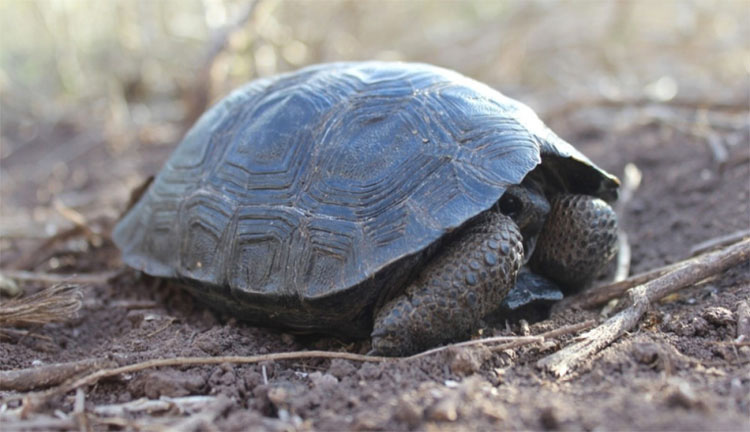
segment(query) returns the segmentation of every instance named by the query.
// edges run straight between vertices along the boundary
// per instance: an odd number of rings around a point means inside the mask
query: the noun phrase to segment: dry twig
[[[619,216],[619,223],[621,227],[625,216],[625,209],[632,199],[642,180],[642,173],[638,167],[632,163],[627,163],[624,169],[623,183],[621,190],[620,198],[616,205],[616,212]],[[618,282],[626,279],[630,273],[631,255],[630,245],[626,233],[619,228],[617,237],[618,251],[616,262],[616,268],[613,281]]]
[[[175,410],[179,413],[193,412],[217,400],[217,396],[193,395],[195,396],[176,397],[174,398],[163,396],[156,400],[142,398],[129,402],[116,404],[95,406],[93,409],[94,414],[102,416],[115,417],[124,417],[131,413],[135,413],[144,412],[151,413],[171,411]]]
[[[582,335],[582,340],[538,361],[536,366],[551,372],[559,377],[564,375],[597,352],[611,343],[624,333],[632,329],[648,309],[651,303],[665,296],[745,261],[750,257],[750,239],[748,239],[716,252],[707,254],[693,260],[689,265],[685,265],[647,283],[634,287],[628,291],[629,306],[598,327]]]
[[[739,231],[732,234],[715,238],[698,244],[691,249],[691,258],[638,274],[624,280],[593,288],[571,297],[564,299],[553,306],[553,311],[565,310],[572,308],[588,309],[602,305],[622,295],[629,289],[648,282],[680,268],[691,265],[702,258],[707,252],[719,247],[725,246],[750,237],[750,231]]]
[[[0,327],[21,327],[35,325],[40,325],[52,322],[64,322],[73,318],[82,305],[82,294],[80,289],[77,285],[61,284],[46,288],[34,294],[18,299],[10,299],[0,305]]]
[[[620,108],[628,106],[646,107],[647,106],[668,106],[681,109],[738,112],[742,112],[748,109],[745,101],[711,101],[684,99],[674,99],[667,101],[658,101],[645,98],[617,99],[613,99],[598,95],[590,97],[578,97],[573,101],[569,101],[562,105],[551,109],[545,110],[542,114],[542,118],[547,120],[562,117],[567,117],[576,112],[588,108],[607,107]]]
[[[230,37],[244,26],[253,16],[254,12],[259,4],[259,0],[254,0],[249,2],[236,14],[236,18],[230,23],[216,31],[212,36],[207,50],[202,59],[197,77],[187,92],[188,105],[184,122],[186,128],[190,127],[204,111],[210,101],[210,89],[211,83],[210,72],[217,57],[226,47]]]
[[[230,399],[224,396],[220,396],[215,401],[195,415],[190,416],[164,429],[167,432],[197,431],[208,430],[219,430],[213,424],[217,418],[231,407],[233,403]]]
[[[550,339],[556,338],[564,335],[576,333],[590,328],[594,326],[595,322],[594,320],[588,320],[583,322],[561,327],[541,334],[537,336],[530,336],[527,338],[538,338],[540,343]],[[519,337],[519,340],[509,342],[509,343],[494,346],[489,350],[497,352],[519,347],[529,343],[522,343]]]
[[[104,283],[120,273],[122,270],[105,271],[96,273],[80,274],[64,274],[52,273],[34,272],[18,270],[0,270],[3,276],[20,281],[30,281],[63,284],[61,283],[74,284],[91,284]]]
[[[79,361],[53,364],[17,370],[0,371],[0,390],[6,390],[25,391],[58,385],[77,375],[96,369],[109,368],[117,365],[114,362],[102,359],[85,359]]]
[[[741,302],[737,304],[737,340],[741,342],[746,341],[750,342],[750,304],[747,300]]]
[[[542,342],[549,338],[553,338],[577,332],[592,327],[594,321],[587,321],[582,323],[566,326],[546,332],[536,336],[522,336],[518,337],[504,336],[480,339],[443,346],[407,357],[390,357],[372,356],[342,352],[318,351],[300,351],[249,356],[189,357],[181,357],[149,360],[144,362],[108,369],[102,369],[43,392],[27,394],[9,400],[23,399],[26,410],[32,410],[50,398],[73,390],[83,386],[95,384],[101,379],[157,367],[206,365],[227,363],[234,364],[243,364],[258,363],[270,361],[293,360],[310,358],[327,359],[342,359],[363,362],[393,362],[408,361],[420,358],[450,349],[492,343],[500,341],[508,341],[509,343],[496,347],[503,350],[525,345]]]
[[[56,430],[62,430],[67,431],[76,429],[77,424],[73,419],[69,418],[62,419],[49,416],[41,416],[28,420],[20,420],[12,421],[11,419],[0,417],[0,421],[3,426],[3,430],[7,432],[16,431],[43,430],[45,431]]]
[[[90,423],[87,415],[85,411],[85,393],[82,388],[78,388],[76,391],[73,414],[78,426],[80,432],[85,432],[91,430]]]
[[[690,251],[690,255],[694,256],[702,254],[717,248],[726,246],[737,242],[746,238],[750,238],[750,230],[740,230],[726,235],[717,237],[704,241],[693,246]]]
[[[13,269],[21,270],[33,267],[37,263],[50,256],[50,251],[54,249],[58,244],[79,236],[85,234],[85,228],[79,225],[74,225],[47,238],[40,245],[25,253],[10,266]],[[3,271],[7,273],[8,269]]]
[[[624,280],[601,286],[595,287],[568,298],[564,299],[553,306],[553,313],[556,311],[567,310],[571,308],[587,309],[599,306],[605,304],[611,300],[619,297],[629,289],[653,280],[679,268],[689,265],[693,259],[675,263],[632,276]]]

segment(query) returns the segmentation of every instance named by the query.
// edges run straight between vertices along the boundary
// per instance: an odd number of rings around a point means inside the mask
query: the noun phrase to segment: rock
[[[733,314],[730,310],[723,307],[707,307],[703,312],[702,317],[708,322],[716,326],[726,326],[735,322]]]
[[[458,419],[457,402],[455,395],[449,395],[438,400],[428,411],[428,419],[436,421],[447,421],[452,422]]]
[[[162,396],[175,397],[187,396],[194,393],[198,393],[205,385],[206,381],[204,377],[194,373],[171,370],[165,370],[163,371],[147,371],[131,383],[128,387],[129,391],[139,397],[142,395],[152,399],[157,399]]]
[[[23,291],[16,282],[12,279],[0,274],[0,295],[11,297],[16,297],[22,295]]]
[[[378,413],[373,411],[367,410],[357,414],[354,420],[353,429],[356,430],[378,430],[382,429],[382,426],[386,419],[382,418],[382,416]]]
[[[545,407],[540,412],[540,422],[542,426],[545,430],[556,430],[560,428],[560,423],[555,409],[551,407]]]
[[[314,372],[309,375],[309,378],[312,382],[314,386],[318,388],[322,391],[331,391],[337,386],[339,382],[337,378],[332,375],[327,373],[323,374],[320,372]]]
[[[289,395],[288,391],[282,386],[275,387],[269,388],[267,395],[269,400],[277,407],[283,405],[287,402]]]
[[[662,354],[662,350],[657,344],[653,343],[643,342],[645,343],[634,343],[631,352],[635,360],[640,363],[648,365],[653,365],[659,359]]]
[[[341,379],[345,377],[353,374],[357,369],[351,362],[346,360],[340,359],[333,359],[328,370],[329,373],[337,378]]]
[[[449,365],[452,373],[461,376],[466,376],[474,374],[480,369],[484,361],[489,357],[490,353],[486,347],[479,347],[475,348],[461,348],[449,351]]]
[[[383,367],[382,365],[373,363],[364,363],[359,369],[358,373],[359,377],[365,380],[375,380],[381,377]]]
[[[395,410],[395,418],[400,421],[406,423],[411,428],[415,428],[421,424],[423,416],[423,409],[418,404],[407,399],[402,398],[399,402]]]
[[[665,401],[669,407],[681,407],[686,409],[703,408],[704,406],[697,395],[688,382],[680,379],[673,378],[670,381],[667,391],[667,396]]]

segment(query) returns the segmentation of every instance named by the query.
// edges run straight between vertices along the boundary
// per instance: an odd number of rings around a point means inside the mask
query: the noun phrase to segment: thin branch
[[[243,9],[235,15],[237,17],[233,21],[215,32],[212,36],[208,47],[200,63],[199,70],[196,78],[186,93],[188,104],[184,121],[185,128],[190,127],[203,112],[210,102],[210,88],[211,84],[210,73],[212,67],[218,55],[222,53],[226,47],[230,37],[236,32],[244,27],[247,22],[252,18],[260,0],[252,0],[244,5]]]
[[[31,281],[48,283],[93,284],[104,283],[120,273],[121,270],[106,271],[97,273],[79,274],[67,274],[51,273],[35,272],[19,270],[0,270],[3,276],[19,281]]]
[[[520,346],[544,341],[544,337],[540,335],[541,336],[501,336],[479,339],[471,340],[434,348],[402,359],[411,360],[428,356],[449,349],[461,348],[465,347],[481,345],[492,344],[498,342],[503,342],[510,341],[510,343],[515,343]]]
[[[618,225],[623,226],[626,210],[642,181],[642,172],[634,163],[627,163],[624,168],[620,198],[617,203],[615,209],[619,219]],[[631,255],[631,250],[627,235],[622,229],[618,229],[617,238],[618,251],[616,259],[616,267],[613,279],[613,282],[618,282],[626,279],[630,275]]]
[[[658,101],[645,98],[635,98],[618,100],[604,97],[605,96],[595,96],[591,97],[579,97],[574,100],[557,107],[543,111],[541,117],[546,120],[562,117],[567,117],[576,112],[588,108],[607,107],[620,108],[628,106],[635,106],[639,107],[652,106],[667,106],[684,109],[695,110],[708,110],[738,112],[742,112],[748,110],[748,105],[746,101],[739,102],[731,101],[713,101],[682,99],[673,99],[669,101]]]
[[[723,247],[737,242],[746,238],[750,238],[750,230],[740,230],[729,234],[706,240],[693,246],[690,251],[690,255],[693,256],[699,255],[710,251],[719,247]]]
[[[102,359],[85,359],[77,361],[64,363],[59,363],[23,369],[0,371],[0,390],[6,390],[25,391],[58,385],[77,375],[96,369],[108,368],[116,366],[114,362]]]
[[[697,261],[701,259],[709,252],[714,249],[736,243],[740,240],[750,238],[750,231],[739,231],[728,235],[715,238],[698,244],[690,250],[693,257],[641,273],[624,280],[586,290],[572,297],[565,298],[553,306],[553,311],[566,310],[572,308],[589,309],[605,304],[611,300],[619,297],[629,289],[655,279],[682,267],[693,265]]]
[[[166,428],[164,432],[174,432],[212,430],[218,430],[214,425],[215,419],[222,414],[234,404],[229,398],[220,395],[215,401],[196,414],[180,420],[174,424]]]
[[[563,376],[596,353],[611,343],[624,333],[634,328],[653,302],[663,297],[748,260],[750,256],[750,238],[719,251],[704,255],[694,260],[688,265],[683,266],[645,284],[634,287],[628,291],[629,306],[598,327],[582,335],[582,340],[538,361],[536,366],[559,376]]]
[[[566,298],[557,303],[553,307],[553,312],[574,308],[583,309],[590,309],[605,304],[611,300],[619,297],[624,294],[627,290],[639,285],[649,282],[670,272],[690,264],[694,259],[682,261],[640,273],[624,280],[592,288],[582,292],[574,296]]]
[[[736,332],[737,336],[737,342],[750,342],[750,303],[746,300],[737,304],[737,328]]]
[[[619,230],[617,234],[617,239],[618,251],[616,259],[616,270],[613,278],[613,282],[619,282],[627,279],[630,272],[631,258],[631,250],[627,234],[623,231]]]
[[[37,334],[32,331],[23,330],[7,328],[3,328],[0,332],[0,338],[5,337],[9,337],[14,336],[17,338],[24,338],[28,337],[43,340],[47,342],[52,342],[52,338],[44,335]]]
[[[744,239],[750,238],[750,231],[737,231],[737,232],[705,241],[694,246],[691,250],[692,257],[681,261],[641,273],[624,280],[586,290],[572,297],[565,298],[553,306],[553,311],[566,310],[570,308],[590,309],[604,304],[613,299],[619,297],[634,286],[640,285],[683,267],[692,265],[712,250],[732,244]]]
[[[588,320],[581,323],[579,323],[561,327],[544,333],[534,337],[541,339],[539,342],[569,334],[577,333],[581,331],[589,329],[595,325],[595,320]],[[526,345],[521,343],[521,341],[514,341],[507,343],[491,347],[492,352],[502,351]]]
[[[3,430],[7,432],[14,431],[45,430],[63,430],[67,431],[76,429],[77,424],[73,419],[69,418],[60,419],[60,418],[44,416],[39,418],[28,420],[11,421],[11,420],[0,417],[0,421],[3,425]]]
[[[235,364],[247,364],[271,361],[307,359],[311,358],[324,359],[343,359],[352,361],[389,363],[409,361],[458,347],[463,347],[486,344],[501,341],[509,341],[509,343],[496,347],[503,350],[529,344],[542,342],[548,339],[574,333],[593,326],[593,321],[587,321],[582,323],[566,326],[546,332],[536,336],[502,336],[475,340],[443,346],[407,357],[392,357],[372,356],[342,352],[316,351],[300,351],[249,356],[189,357],[181,357],[161,359],[155,359],[120,367],[100,370],[61,385],[43,392],[33,393],[11,398],[11,400],[23,399],[28,410],[38,406],[51,397],[69,392],[83,386],[94,384],[102,379],[128,373],[132,373],[151,368],[173,366],[189,366],[230,363]]]
[[[75,225],[46,238],[40,245],[25,253],[18,259],[9,266],[13,269],[21,270],[31,267],[40,260],[40,256],[48,257],[51,250],[59,244],[73,238],[75,238],[85,233],[84,228],[79,225]],[[35,236],[38,230],[33,230]],[[4,274],[10,270],[3,270]]]
[[[97,415],[111,417],[123,417],[131,413],[147,412],[152,413],[170,411],[176,408],[179,413],[190,412],[195,411],[217,400],[216,396],[193,395],[195,396],[175,397],[175,398],[163,396],[156,400],[142,398],[132,401],[124,403],[105,405],[101,405],[93,407],[93,413]]]
[[[592,327],[596,324],[596,320],[587,320],[580,323],[573,324],[557,328],[541,334],[545,339],[551,339],[570,334],[576,333],[580,331],[586,330]]]

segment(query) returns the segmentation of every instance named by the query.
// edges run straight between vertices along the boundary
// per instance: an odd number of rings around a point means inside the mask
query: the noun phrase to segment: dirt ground
[[[7,327],[0,316],[0,430],[464,430],[673,430],[750,431],[750,345],[737,336],[742,307],[750,302],[750,262],[656,302],[635,328],[560,379],[538,368],[537,361],[573,343],[575,334],[497,352],[481,346],[453,348],[415,360],[381,363],[313,358],[259,363],[152,368],[110,377],[21,410],[22,390],[4,389],[8,371],[90,359],[102,360],[94,369],[183,356],[246,356],[304,350],[367,353],[370,341],[342,341],[322,336],[302,336],[251,326],[207,309],[175,285],[125,269],[108,235],[136,187],[159,170],[191,120],[208,104],[250,79],[325,61],[372,59],[422,61],[456,69],[532,106],[549,126],[604,168],[624,179],[626,170],[641,183],[617,209],[631,252],[630,275],[688,258],[695,244],[750,228],[750,139],[747,4],[732,1],[628,2],[467,1],[458,2],[328,1],[324,2],[203,0],[135,2],[127,0],[64,2],[0,2],[0,111],[0,274],[18,274],[25,298],[53,284],[38,280],[46,275],[95,278],[74,284],[82,294],[82,306],[74,318],[46,325]],[[603,321],[611,306],[587,310],[560,309],[547,319],[528,325],[512,320],[487,321],[480,337],[536,335],[586,320]],[[0,308],[11,301],[0,293]]]
[[[484,348],[453,349],[414,361],[386,364],[316,359],[270,362],[253,365],[223,365],[152,369],[101,381],[85,390],[85,408],[95,429],[157,429],[170,425],[183,429],[241,430],[251,425],[270,430],[445,430],[556,429],[615,430],[749,430],[750,424],[750,347],[735,343],[738,304],[750,298],[750,266],[747,262],[710,281],[688,288],[654,306],[637,328],[595,356],[585,366],[559,380],[536,368],[535,361],[567,344],[565,339],[492,353]],[[693,244],[750,227],[750,172],[747,130],[727,138],[728,161],[718,165],[705,139],[659,122],[641,123],[629,129],[614,131],[594,126],[585,110],[549,123],[605,169],[622,176],[625,164],[632,164],[642,172],[642,183],[619,214],[632,250],[632,274],[686,258]],[[0,342],[0,370],[95,358],[108,359],[122,365],[144,360],[180,356],[248,355],[316,349],[365,353],[368,341],[346,342],[324,337],[296,336],[269,329],[255,328],[206,309],[177,287],[126,270],[109,282],[84,284],[83,307],[74,321],[34,328],[29,335],[8,334]],[[76,236],[39,249],[42,239],[4,238],[2,261],[5,268],[25,259],[24,266],[43,272],[88,274],[122,268],[118,253],[106,236],[119,210],[124,208],[129,184],[121,184],[111,196],[96,199],[113,205],[88,218],[94,234]],[[59,179],[68,186],[82,166],[87,178],[75,188],[83,201],[100,190],[111,173],[126,169],[97,151],[97,139],[79,140],[72,145],[88,146]],[[195,395],[212,396],[195,408],[127,412],[120,415],[120,425],[97,423],[96,407],[138,400]],[[5,160],[10,179],[51,150],[47,136]],[[598,316],[599,310],[564,312],[530,326],[531,335]],[[17,208],[20,217],[31,217],[45,210],[30,208],[22,183],[5,183],[4,200]],[[27,419],[55,418],[74,409],[74,393],[54,398]],[[157,147],[141,151],[134,177],[156,170],[170,149]],[[520,335],[524,331],[518,322],[483,329],[482,335]],[[48,133],[59,140],[75,140],[76,133],[56,128]],[[12,411],[18,402],[3,403],[18,393],[0,391],[2,410]],[[614,119],[622,117],[622,108],[591,108]],[[45,285],[29,281],[21,286],[32,293]],[[50,423],[40,429],[69,428],[71,423]],[[75,198],[64,188],[59,193],[69,202]]]

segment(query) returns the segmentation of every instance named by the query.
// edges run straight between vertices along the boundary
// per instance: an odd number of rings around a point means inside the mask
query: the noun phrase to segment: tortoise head
[[[550,209],[550,205],[545,193],[545,185],[542,173],[538,170],[534,170],[525,178],[521,184],[508,187],[497,204],[497,209],[503,214],[510,217],[515,222],[522,234],[524,247],[524,253],[526,260],[532,255],[537,238],[543,227]]]

